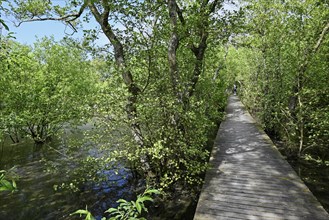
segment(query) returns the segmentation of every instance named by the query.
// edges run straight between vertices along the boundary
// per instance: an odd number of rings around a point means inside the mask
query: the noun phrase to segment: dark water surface
[[[89,211],[90,209],[99,220],[103,212],[113,205],[120,198],[130,199],[134,196],[132,186],[130,182],[131,176],[129,172],[122,167],[111,170],[103,170],[99,172],[105,176],[104,181],[97,183],[89,180],[86,173],[87,182],[71,185],[77,177],[72,175],[72,170],[81,165],[76,163],[77,159],[101,153],[94,149],[90,150],[80,150],[80,148],[75,148],[75,152],[70,152],[69,157],[63,145],[64,142],[62,138],[42,147],[36,147],[31,141],[27,141],[17,144],[13,144],[8,141],[0,144],[0,170],[4,169],[7,170],[12,169],[12,173],[20,177],[17,181],[18,191],[12,193],[4,192],[0,192],[0,220],[27,220],[78,219],[68,215],[78,209],[85,209],[87,204]],[[63,189],[59,188],[64,182],[67,187]],[[80,175],[84,175],[83,171]]]
[[[306,161],[302,160],[300,161],[289,161],[289,162],[300,177],[318,200],[326,210],[329,214],[329,166],[322,165],[311,161]]]

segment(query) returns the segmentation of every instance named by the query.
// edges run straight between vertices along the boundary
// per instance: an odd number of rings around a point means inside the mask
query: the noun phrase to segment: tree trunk
[[[209,24],[209,20],[211,15],[215,10],[219,0],[215,0],[211,3],[208,1],[203,1],[201,5],[200,12],[203,15],[201,25],[198,26],[199,32],[200,41],[197,46],[190,43],[188,46],[192,51],[195,57],[193,75],[188,85],[187,91],[182,99],[184,104],[184,108],[187,108],[190,98],[193,96],[197,83],[202,72],[203,66],[204,56],[207,46],[208,32]],[[182,11],[178,6],[176,0],[169,0],[168,3],[171,22],[174,31],[177,35],[177,15],[182,25],[185,26],[186,24]],[[188,31],[184,34],[188,37],[189,35]],[[172,35],[172,39],[174,39],[174,35]]]
[[[178,30],[177,23],[177,5],[176,0],[169,0],[168,3],[168,8],[170,20],[171,30],[171,36],[169,41],[168,50],[168,58],[170,74],[173,91],[174,95],[180,103],[182,99],[181,94],[178,87],[179,80],[179,76],[177,60],[177,55],[176,55],[179,44]]]
[[[204,55],[207,47],[207,43],[206,42],[208,37],[208,33],[204,30],[203,31],[200,42],[198,46],[199,47],[194,47],[191,49],[195,57],[194,68],[192,79],[191,79],[189,88],[188,93],[188,99],[193,95],[196,88],[197,83],[202,72],[203,67]]]
[[[208,2],[210,1],[204,1],[202,5],[201,6],[200,12],[203,16],[202,17],[202,25],[197,28],[199,28],[199,32],[200,41],[199,41],[197,46],[191,45],[190,46],[191,49],[195,57],[193,75],[189,84],[187,99],[188,100],[192,97],[195,91],[197,83],[198,83],[200,75],[202,74],[204,57],[206,49],[207,49],[207,40],[209,35],[208,31],[209,27],[209,20],[211,15],[215,10],[218,3],[218,0],[216,0],[211,3]]]
[[[100,24],[103,31],[106,36],[114,47],[114,51],[116,64],[120,71],[125,84],[127,85],[129,94],[128,101],[126,106],[126,110],[128,118],[131,123],[130,124],[134,138],[138,145],[142,148],[146,148],[143,138],[141,129],[137,119],[138,117],[136,105],[140,91],[139,87],[137,86],[129,69],[126,65],[126,61],[125,59],[123,45],[113,31],[108,21],[109,19],[110,7],[106,4],[104,4],[104,10],[101,14],[93,3],[89,2],[88,6],[99,24]],[[145,174],[149,174],[152,173],[148,157],[145,155],[140,158],[140,161],[143,165],[142,169]]]
[[[320,34],[318,39],[313,47],[307,47],[304,49],[303,58],[299,66],[297,76],[296,83],[293,88],[293,95],[290,100],[291,102],[289,108],[290,106],[290,112],[291,110],[295,119],[296,119],[299,132],[299,138],[298,157],[300,157],[302,153],[304,146],[304,125],[305,127],[304,121],[303,114],[304,116],[303,108],[302,95],[301,93],[303,89],[303,86],[305,78],[305,74],[307,70],[311,60],[313,57],[317,52],[322,44],[324,37],[327,33],[329,29],[329,22],[327,22]],[[300,111],[299,114],[296,114],[296,109],[297,105],[299,107],[298,111]]]

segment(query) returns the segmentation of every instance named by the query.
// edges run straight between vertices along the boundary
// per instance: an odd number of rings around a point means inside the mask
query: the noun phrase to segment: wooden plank
[[[206,174],[205,181],[198,203],[195,215],[193,220],[236,219],[249,219],[253,220],[270,219],[274,219],[301,220],[299,219],[329,220],[329,215],[320,204],[286,161],[285,161],[266,134],[258,128],[256,123],[243,106],[236,96],[230,96],[227,110],[227,117],[220,127],[214,145],[210,160],[211,167]]]

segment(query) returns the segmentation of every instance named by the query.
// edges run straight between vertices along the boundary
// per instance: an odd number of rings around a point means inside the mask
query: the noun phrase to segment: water
[[[292,166],[314,195],[326,210],[329,214],[329,166],[318,164],[314,162],[302,160],[300,161],[289,161]]]
[[[5,143],[0,143],[0,169],[12,169],[13,172],[20,177],[17,181],[18,191],[13,193],[3,192],[0,193],[0,220],[41,219],[45,220],[58,219],[83,219],[69,215],[78,209],[85,209],[86,205],[99,220],[107,208],[114,206],[119,198],[129,199],[134,197],[133,186],[130,182],[132,178],[130,172],[122,166],[117,166],[116,169],[99,170],[96,174],[105,178],[100,182],[92,181],[92,175],[88,175],[83,169],[88,169],[88,164],[82,162],[85,157],[89,155],[100,155],[104,151],[86,147],[83,148],[79,147],[67,150],[65,146],[67,142],[74,135],[70,134],[64,137],[57,139],[42,147],[36,147],[31,140],[16,144],[11,144],[8,139]],[[74,181],[84,179],[84,183]],[[66,187],[60,188],[64,182]]]

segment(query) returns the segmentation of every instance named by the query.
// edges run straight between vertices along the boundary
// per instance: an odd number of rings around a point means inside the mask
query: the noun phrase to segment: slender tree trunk
[[[194,68],[193,75],[189,85],[187,97],[188,100],[192,97],[195,91],[197,83],[198,83],[200,75],[202,74],[204,57],[206,49],[207,49],[207,41],[209,34],[208,32],[210,19],[211,14],[215,12],[217,5],[220,1],[216,0],[211,3],[208,2],[210,1],[203,1],[202,5],[201,6],[200,13],[203,14],[202,19],[203,19],[202,24],[202,26],[199,26],[199,33],[200,41],[199,41],[197,46],[191,45],[190,47],[195,57]]]
[[[188,94],[188,98],[190,98],[194,94],[196,87],[197,83],[202,72],[203,66],[204,57],[207,46],[207,42],[208,34],[205,30],[201,31],[203,32],[198,47],[193,47],[192,50],[193,54],[194,52],[195,59],[193,75],[191,80],[190,83]]]
[[[129,94],[128,101],[126,108],[127,116],[131,123],[130,124],[134,138],[138,145],[142,148],[146,147],[138,120],[137,121],[138,115],[136,106],[140,90],[134,81],[133,76],[130,71],[127,67],[124,52],[123,45],[113,31],[108,21],[109,17],[110,9],[107,3],[103,3],[104,10],[101,14],[93,3],[89,2],[88,6],[99,24],[100,24],[103,31],[106,36],[114,47],[114,52],[116,64],[118,68],[122,75],[125,84],[127,85]],[[151,170],[151,166],[148,159],[146,155],[141,157],[141,162],[144,166],[142,168],[143,172],[148,174],[152,173]]]
[[[187,105],[191,96],[193,96],[197,83],[202,72],[205,52],[207,48],[207,44],[209,24],[210,17],[212,13],[214,13],[218,4],[224,1],[216,0],[212,1],[211,3],[207,0],[206,1],[202,1],[200,12],[203,15],[201,25],[198,26],[199,30],[198,31],[200,39],[196,47],[194,44],[190,43],[188,46],[194,54],[195,58],[194,66],[193,75],[188,85],[187,92],[184,96],[184,104]],[[171,20],[172,26],[177,28],[177,16],[184,27],[186,24],[182,11],[178,6],[176,0],[169,0],[168,3]],[[187,38],[190,35],[188,31],[187,30],[185,34]]]
[[[169,66],[171,81],[172,86],[174,95],[176,96],[178,101],[181,102],[182,99],[180,91],[179,92],[180,88],[178,88],[179,78],[178,66],[177,59],[177,55],[176,55],[179,44],[179,40],[177,22],[177,5],[176,0],[168,0],[168,8],[170,21],[171,31],[171,36],[169,41],[168,50],[168,58]]]
[[[214,82],[216,80],[218,76],[220,71],[224,68],[224,65],[220,64],[217,68],[214,74],[213,78]],[[224,63],[226,63],[227,59],[227,58],[229,47],[228,43],[227,45],[226,43],[225,48]]]
[[[291,98],[291,104],[290,102],[291,107],[290,109],[294,114],[295,119],[296,119],[299,132],[299,138],[298,157],[300,157],[302,153],[304,146],[304,127],[305,125],[303,116],[304,114],[303,110],[302,93],[305,76],[305,74],[307,70],[311,60],[315,54],[316,54],[323,42],[324,38],[327,33],[329,29],[329,22],[327,22],[325,26],[323,28],[318,38],[318,39],[313,47],[308,47],[304,50],[302,62],[299,65],[297,76],[296,83],[293,88],[293,95]],[[298,115],[294,112],[296,112],[297,105],[300,111]]]

